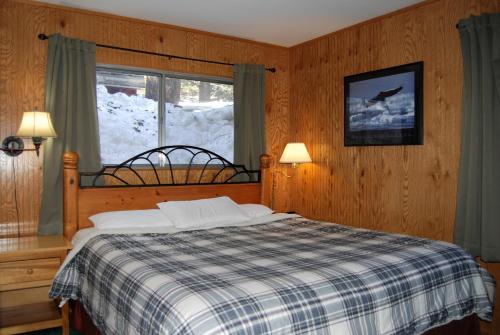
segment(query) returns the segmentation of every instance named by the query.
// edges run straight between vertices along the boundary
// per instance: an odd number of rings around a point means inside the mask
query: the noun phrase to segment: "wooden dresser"
[[[62,327],[64,335],[69,334],[68,304],[65,304],[63,308],[59,309],[55,301],[48,298],[48,293],[53,278],[72,246],[63,236],[36,236],[32,237],[12,238],[0,238],[0,335],[21,333],[36,330],[57,327]]]

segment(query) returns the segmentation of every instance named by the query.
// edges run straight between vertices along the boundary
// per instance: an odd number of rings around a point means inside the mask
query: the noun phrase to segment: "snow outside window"
[[[233,87],[229,80],[206,78],[195,78],[184,76],[106,68],[97,68],[97,102],[102,164],[118,164],[135,155],[158,146],[173,145],[190,145],[204,148],[212,151],[231,161],[233,160],[234,144]],[[180,153],[171,157],[173,164],[187,164],[191,156]],[[153,156],[153,163],[158,164],[166,163]],[[202,157],[198,163],[203,163]]]

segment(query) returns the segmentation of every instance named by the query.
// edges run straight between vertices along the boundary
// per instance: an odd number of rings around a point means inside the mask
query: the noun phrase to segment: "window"
[[[97,104],[102,164],[117,164],[135,155],[158,146],[175,145],[191,145],[211,150],[232,162],[234,149],[233,90],[232,82],[227,79],[200,77],[154,72],[98,67],[97,72]],[[174,157],[173,164],[184,164],[183,155],[180,153]],[[154,156],[153,162],[161,165],[166,163]]]

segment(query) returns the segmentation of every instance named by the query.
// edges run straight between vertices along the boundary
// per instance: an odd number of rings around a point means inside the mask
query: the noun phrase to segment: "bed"
[[[331,223],[309,220],[293,214],[271,214],[236,224],[190,229],[164,228],[100,230],[91,227],[89,216],[106,211],[154,208],[158,202],[227,196],[239,203],[270,203],[270,156],[262,155],[260,171],[250,171],[241,166],[233,165],[214,153],[190,146],[192,156],[189,164],[182,169],[188,176],[176,177],[169,160],[167,172],[147,170],[151,179],[132,171],[134,161],[162,152],[175,152],[186,148],[164,147],[141,154],[121,165],[92,174],[78,174],[78,156],[72,152],[64,154],[64,234],[70,238],[78,232],[75,247],[56,277],[50,293],[51,297],[79,300],[84,319],[91,321],[103,334],[414,334],[451,332],[473,333],[478,331],[476,315],[485,320],[492,319],[495,284],[493,278],[459,247],[443,242],[354,228]],[[217,169],[208,173],[206,164],[192,165],[202,154],[222,162]],[[100,186],[98,178],[118,179],[122,185]],[[124,176],[139,180],[142,186],[128,186]],[[91,178],[91,187],[81,187],[80,178]],[[170,181],[167,186],[159,181],[162,174],[169,176]],[[202,176],[207,173],[211,182],[204,182]],[[147,180],[156,181],[153,186]]]

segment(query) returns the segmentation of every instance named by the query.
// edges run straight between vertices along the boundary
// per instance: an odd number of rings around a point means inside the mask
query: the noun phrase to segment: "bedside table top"
[[[0,254],[21,253],[43,251],[63,251],[73,249],[71,244],[64,236],[56,235],[51,236],[37,236],[14,238],[0,238]]]

